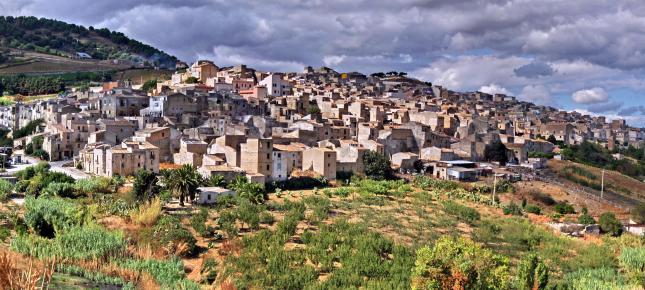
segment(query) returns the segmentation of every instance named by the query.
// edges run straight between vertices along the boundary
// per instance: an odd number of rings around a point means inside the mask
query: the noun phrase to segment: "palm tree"
[[[184,202],[186,198],[193,200],[195,196],[195,192],[197,188],[201,183],[201,177],[194,167],[191,165],[187,164],[171,171],[168,177],[165,181],[167,188],[177,196],[179,197],[179,202],[180,206],[184,206]]]

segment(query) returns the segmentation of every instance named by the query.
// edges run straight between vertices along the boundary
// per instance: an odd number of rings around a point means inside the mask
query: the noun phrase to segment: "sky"
[[[586,113],[624,119],[633,126],[645,127],[645,1],[639,0],[392,0],[254,0],[241,1],[221,0],[76,0],[0,0],[0,15],[29,15],[51,18],[97,28],[107,27],[154,46],[189,62],[199,59],[209,59],[221,66],[245,64],[258,69],[273,71],[301,71],[306,66],[328,66],[340,71],[359,71],[367,74],[382,71],[406,71],[411,76],[458,91],[479,91],[513,95],[523,100]]]

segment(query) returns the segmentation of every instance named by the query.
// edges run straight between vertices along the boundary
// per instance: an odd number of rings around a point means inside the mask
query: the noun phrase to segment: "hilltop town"
[[[555,144],[546,140],[550,137],[561,144],[572,145],[590,141],[612,150],[619,147],[643,148],[645,133],[642,129],[627,126],[624,120],[607,121],[604,117],[596,117],[521,101],[512,96],[474,92],[455,92],[443,87],[406,77],[404,72],[377,73],[367,76],[356,72],[340,73],[325,67],[315,69],[308,67],[299,73],[260,72],[244,65],[222,68],[209,61],[198,61],[188,67],[184,65],[169,80],[159,81],[145,90],[126,81],[107,82],[100,86],[71,90],[52,99],[0,107],[0,126],[16,131],[39,119],[41,128],[30,135],[14,139],[12,147],[23,150],[35,142],[47,161],[73,161],[75,167],[88,174],[103,176],[129,176],[141,169],[157,172],[163,164],[193,164],[204,176],[221,175],[232,181],[239,174],[261,184],[288,179],[295,172],[312,172],[334,181],[338,172],[363,173],[363,156],[368,150],[384,154],[398,171],[409,173],[421,166],[431,175],[444,179],[476,179],[481,172],[476,162],[492,161],[486,155],[486,150],[499,141],[505,146],[508,163],[535,168],[542,166],[540,158],[530,158],[552,153]]]

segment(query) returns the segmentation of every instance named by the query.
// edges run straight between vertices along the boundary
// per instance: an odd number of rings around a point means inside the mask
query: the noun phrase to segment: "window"
[[[266,170],[270,170],[270,165],[267,165],[266,168]]]

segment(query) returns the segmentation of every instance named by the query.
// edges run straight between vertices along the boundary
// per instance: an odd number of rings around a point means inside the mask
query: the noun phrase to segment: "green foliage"
[[[368,178],[376,180],[381,180],[388,179],[392,178],[392,170],[390,164],[390,162],[386,156],[373,151],[367,151],[363,156],[363,162],[364,166],[365,174]]]
[[[260,206],[253,203],[248,200],[242,199],[239,203],[238,207],[236,209],[236,213],[237,217],[242,223],[247,225],[248,228],[253,229],[259,229],[260,218],[259,214],[261,210]]]
[[[645,175],[645,163],[639,162],[634,162],[626,158],[619,160],[614,158],[608,150],[597,144],[589,142],[584,142],[579,145],[573,145],[566,148],[562,154],[565,158],[580,163],[586,164],[592,166],[614,170],[626,175],[636,178],[639,178]]]
[[[622,248],[618,259],[621,267],[626,273],[629,279],[633,282],[641,285],[645,285],[645,247],[641,246],[636,248],[624,247]]]
[[[0,178],[0,202],[2,202],[6,201],[9,197],[14,188],[13,184],[5,180]]]
[[[61,52],[72,54],[78,52],[86,52],[96,59],[128,59],[140,56],[155,62],[154,64],[173,69],[177,59],[157,49],[150,46],[129,38],[123,33],[109,30],[105,28],[97,29],[85,27],[56,20],[26,16],[15,17],[3,15],[0,19],[0,38],[11,47],[24,50],[33,50],[45,53],[61,55]]]
[[[208,230],[206,223],[208,219],[208,209],[206,208],[201,208],[199,212],[199,213],[192,215],[190,219],[190,223],[193,229],[198,233],[204,237],[207,233],[207,228]]]
[[[42,237],[31,235],[21,235],[15,238],[12,242],[11,247],[18,252],[39,258],[55,257],[76,260],[96,260],[105,261],[123,256],[127,244],[122,233],[109,231],[99,226],[93,225],[81,227],[77,226],[66,229],[53,239],[47,239]]]
[[[124,268],[149,273],[162,287],[162,289],[173,289],[196,290],[200,289],[199,285],[187,279],[184,270],[184,266],[181,260],[177,258],[173,258],[168,260],[136,260],[130,259],[119,264]]]
[[[314,177],[300,176],[298,177],[292,177],[286,180],[282,181],[275,181],[269,184],[267,191],[272,191],[277,189],[288,190],[299,190],[306,189],[321,188],[329,186],[329,181],[324,177]]]
[[[424,176],[419,176],[415,178],[414,184],[418,187],[422,188],[425,190],[430,190],[435,189],[444,191],[448,191],[455,190],[461,188],[459,184],[455,182],[451,181],[436,179],[430,177]]]
[[[195,84],[199,83],[199,79],[195,77],[191,76],[189,77],[185,80],[186,85],[187,84]]]
[[[555,211],[560,214],[571,214],[575,213],[575,210],[573,206],[567,202],[563,202],[556,204],[554,208]]]
[[[622,234],[622,225],[618,219],[616,218],[614,214],[610,212],[608,212],[601,214],[599,218],[599,222],[600,228],[603,232],[611,234],[613,236],[618,236]]]
[[[265,201],[265,191],[262,185],[253,182],[249,182],[246,177],[238,176],[234,181],[229,184],[228,188],[235,190],[237,194],[240,198],[245,199],[254,203],[259,204]]]
[[[275,219],[272,214],[266,211],[264,211],[259,215],[260,223],[270,225],[274,223]]]
[[[133,284],[126,282],[123,278],[119,277],[115,277],[109,276],[99,272],[93,272],[87,269],[74,265],[57,264],[56,267],[56,273],[62,273],[67,274],[78,277],[82,277],[91,281],[102,284],[107,285],[123,286],[122,290],[123,289],[135,289]]]
[[[212,175],[207,179],[205,181],[205,185],[211,187],[226,187],[227,183],[225,178],[221,175]]]
[[[379,195],[387,196],[390,195],[400,196],[404,194],[403,193],[411,191],[411,188],[406,184],[404,180],[382,180],[362,179],[352,181],[352,186],[354,186],[360,195],[364,196]]]
[[[518,270],[518,283],[517,288],[521,290],[541,290],[546,289],[548,283],[549,277],[548,273],[549,271],[547,266],[539,259],[537,255],[533,254],[527,254],[522,260],[519,265]]]
[[[201,270],[200,268],[200,273],[202,277],[202,280],[204,283],[211,284],[214,282],[217,276],[217,265],[218,265],[217,261],[213,258],[205,258],[202,263]]]
[[[24,137],[33,134],[38,128],[40,126],[44,123],[44,119],[35,119],[37,120],[30,121],[28,124],[21,128],[13,132],[13,138],[16,139]],[[1,80],[0,83],[2,82]]]
[[[417,251],[417,259],[412,272],[412,289],[450,289],[456,287],[464,289],[507,289],[510,281],[509,262],[507,258],[495,254],[490,250],[483,248],[479,245],[469,240],[462,238],[441,237],[432,247],[425,246]]]
[[[543,204],[549,206],[555,205],[557,202],[549,195],[538,190],[533,190],[529,191],[529,195],[535,200],[542,203]]]
[[[226,210],[228,211],[224,211],[220,212],[220,216],[218,220],[218,225],[220,229],[224,230],[227,234],[228,238],[231,239],[237,236],[239,230],[236,226],[235,222],[236,222],[237,218],[236,214],[231,210]]]
[[[164,179],[167,189],[177,196],[178,196],[180,205],[183,206],[185,199],[194,200],[197,189],[202,183],[202,177],[193,166],[189,164],[185,164],[179,168],[168,171],[170,172],[165,174]]]
[[[141,88],[142,91],[148,92],[152,90],[152,89],[156,89],[157,85],[157,79],[153,79],[145,82],[144,83]]]
[[[105,177],[96,176],[88,178],[76,180],[74,184],[74,188],[78,195],[86,196],[90,196],[94,194],[108,194],[113,192],[113,188],[116,187],[116,182],[112,179]]]
[[[551,159],[553,158],[555,154],[551,152],[546,153],[546,152],[535,151],[532,151],[528,152],[528,157],[531,158],[542,158]]]
[[[330,201],[328,198],[316,196],[311,196],[304,199],[303,201],[309,210],[310,209],[312,211],[311,218],[314,221],[318,222],[326,219],[330,212],[332,206]]]
[[[511,202],[503,207],[503,213],[506,215],[511,215],[522,216],[523,214],[522,208],[514,202],[512,200]]]
[[[74,188],[73,184],[69,183],[53,182],[47,185],[44,189],[42,194],[46,196],[55,196],[68,198],[72,198],[76,197]]]
[[[494,161],[498,162],[502,165],[505,165],[508,161],[508,157],[507,152],[508,150],[504,144],[499,140],[497,140],[492,143],[486,146],[484,153],[484,158],[488,161]]]
[[[539,215],[541,214],[541,208],[539,206],[535,205],[533,205],[529,204],[525,206],[524,209],[527,213],[531,213]]]
[[[196,244],[196,240],[190,232],[182,226],[181,222],[177,217],[173,216],[163,215],[153,228],[153,237],[155,239],[151,242],[157,243],[156,246],[166,246],[175,247],[181,243],[185,243],[187,247],[186,251],[183,253],[178,253],[182,256],[189,257],[196,253],[197,248]]]
[[[578,223],[587,225],[596,223],[595,219],[590,215],[587,213],[582,213],[578,218]]]
[[[461,219],[466,222],[471,224],[480,219],[480,215],[478,211],[469,207],[463,205],[453,201],[445,201],[441,204],[443,205],[443,210],[447,213],[451,215],[455,216]]]
[[[595,269],[582,269],[572,273],[567,274],[563,280],[558,286],[559,289],[583,290],[601,290],[605,289],[622,290],[639,289],[639,286],[630,283],[614,269],[608,268],[599,268]]]
[[[135,172],[133,186],[133,190],[136,196],[140,200],[148,200],[152,198],[158,194],[160,190],[159,186],[157,184],[158,180],[154,172],[142,169],[140,169]]]
[[[61,198],[40,198],[36,199],[31,197],[27,197],[25,203],[25,221],[28,227],[32,229],[37,234],[41,236],[51,238],[55,236],[66,229],[83,224],[87,219],[87,213],[84,207],[79,206],[72,202]]]

